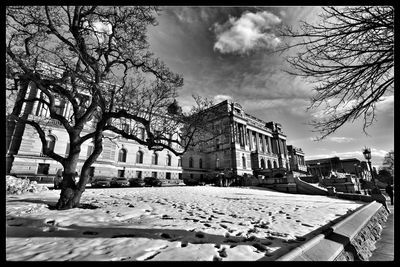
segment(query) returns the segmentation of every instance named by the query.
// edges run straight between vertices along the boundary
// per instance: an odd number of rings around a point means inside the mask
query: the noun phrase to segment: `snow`
[[[335,219],[363,205],[359,202],[322,196],[280,193],[269,189],[253,187],[176,186],[166,187],[121,188],[87,188],[82,197],[83,208],[58,211],[50,208],[58,201],[60,190],[51,190],[38,193],[27,193],[19,195],[6,195],[6,260],[11,261],[207,261],[248,261],[273,259],[318,234],[315,230]]]

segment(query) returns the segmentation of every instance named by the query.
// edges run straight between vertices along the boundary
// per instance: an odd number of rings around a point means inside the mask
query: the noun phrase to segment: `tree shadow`
[[[25,202],[42,204],[46,204],[50,210],[57,210],[56,207],[57,201],[48,201],[37,199],[29,198],[25,198],[27,199],[19,199],[11,200],[7,200],[7,202]],[[77,208],[84,209],[96,209],[101,207],[92,204],[82,203],[81,202]]]
[[[289,242],[282,238],[274,237],[261,238],[254,236],[247,237],[211,234],[201,231],[177,229],[153,228],[147,228],[127,227],[127,225],[91,226],[81,226],[74,224],[67,226],[59,226],[55,220],[36,219],[27,217],[7,216],[7,225],[6,238],[23,238],[46,237],[53,238],[57,237],[64,238],[141,238],[158,239],[173,242],[180,242],[180,247],[186,247],[189,243],[194,244],[214,244],[216,251],[222,245],[226,245],[232,248],[236,246],[254,246],[256,252],[263,254],[266,260],[272,260],[278,257],[287,251],[292,249],[304,242],[294,240]],[[285,247],[275,251],[271,251],[271,247],[281,247]]]

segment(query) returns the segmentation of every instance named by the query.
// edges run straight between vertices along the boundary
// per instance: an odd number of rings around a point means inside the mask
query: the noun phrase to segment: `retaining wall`
[[[308,241],[292,250],[288,253],[278,258],[277,261],[352,261],[367,260],[372,255],[372,251],[375,250],[375,242],[379,239],[382,229],[382,224],[387,220],[388,214],[385,208],[380,203],[373,201],[363,206],[355,212]]]

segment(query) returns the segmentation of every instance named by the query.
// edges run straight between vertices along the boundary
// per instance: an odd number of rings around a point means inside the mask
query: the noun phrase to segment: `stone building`
[[[134,178],[151,176],[160,178],[165,183],[179,183],[182,175],[181,158],[166,150],[160,151],[150,151],[144,146],[134,141],[119,137],[110,132],[104,132],[103,151],[91,168],[91,176],[101,176]],[[42,154],[42,144],[38,134],[31,126],[20,123],[8,123],[7,128],[7,139],[8,149],[6,157],[7,161],[8,173],[23,177],[40,180],[52,180],[58,169],[62,168],[60,163]],[[22,105],[21,114],[39,123],[46,132],[47,146],[52,148],[55,152],[62,156],[68,155],[70,147],[68,134],[59,122],[49,117],[49,112],[44,105],[35,102]],[[79,172],[84,162],[92,152],[94,145],[88,141],[82,144],[79,163],[77,171]],[[70,103],[57,100],[57,105],[60,114],[66,117],[70,116],[71,108]],[[30,83],[26,93],[28,95],[40,97],[40,92]],[[85,127],[82,134],[86,134],[90,132],[92,126],[89,122]],[[138,132],[141,139],[147,138],[144,129],[139,128]],[[134,127],[134,125],[126,125],[126,127]]]
[[[285,176],[291,165],[301,170],[304,154],[301,150],[296,148],[296,163],[290,163],[286,140],[286,136],[282,131],[282,126],[274,121],[266,122],[245,112],[240,104],[226,100],[205,111],[213,114],[207,122],[220,131],[221,135],[211,141],[196,146],[179,157],[166,150],[154,152],[132,140],[128,140],[110,133],[104,132],[103,152],[92,166],[91,171],[91,176],[113,176],[135,178],[152,176],[162,179],[164,183],[178,183],[186,179],[201,179],[221,173],[236,175],[253,175],[268,178],[279,178]],[[7,161],[8,173],[23,177],[49,178],[54,176],[62,166],[56,161],[42,154],[42,144],[37,133],[31,126],[19,123],[7,122],[7,140],[8,148],[6,157]],[[22,105],[21,114],[40,123],[46,132],[47,145],[60,155],[68,155],[70,147],[68,142],[69,137],[63,126],[57,121],[49,118],[49,112],[44,105],[37,102]],[[80,160],[77,171],[79,172],[84,162],[94,149],[92,143],[88,141],[81,146]],[[60,114],[67,118],[71,113],[71,106],[68,101],[58,100],[56,104]],[[25,93],[32,96],[41,97],[40,91],[31,84]],[[138,129],[139,138],[146,138],[144,129]],[[84,129],[84,134],[89,132],[93,126],[87,123]],[[126,125],[127,128],[135,125]]]
[[[304,174],[307,173],[307,167],[305,163],[305,159],[304,157],[305,155],[301,148],[294,147],[293,145],[288,145],[287,147],[289,158],[290,169],[293,171],[299,172]]]
[[[271,178],[275,176],[283,177],[290,168],[286,143],[286,136],[282,131],[282,126],[278,123],[272,122],[266,122],[251,115],[245,112],[240,104],[226,100],[209,109],[208,112],[215,114],[214,118],[209,121],[213,126],[225,130],[223,135],[201,146],[196,146],[192,150],[185,153],[182,163],[184,179],[201,179],[208,175],[214,175],[222,172],[226,174],[241,175],[261,175],[267,178]]]
[[[320,159],[308,160],[305,162],[307,166],[309,173],[315,176],[323,178],[329,178],[332,173],[345,173],[354,175],[359,178],[366,179],[364,180],[371,181],[371,175],[366,162],[365,161],[361,161],[355,158],[347,159],[341,159],[338,157],[332,157],[330,158],[324,158]]]

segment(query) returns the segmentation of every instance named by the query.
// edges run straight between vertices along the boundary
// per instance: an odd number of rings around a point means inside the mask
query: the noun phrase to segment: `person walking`
[[[391,205],[393,205],[393,189],[391,185],[392,184],[387,183],[389,184],[387,185],[385,191],[386,189],[386,192],[389,196],[390,197]]]

